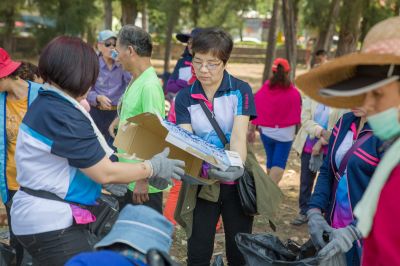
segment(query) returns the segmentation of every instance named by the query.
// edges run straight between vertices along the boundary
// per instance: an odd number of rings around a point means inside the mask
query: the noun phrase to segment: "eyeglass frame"
[[[201,62],[203,63],[197,63],[194,61],[192,61],[192,64],[194,68],[195,69],[200,71],[204,64],[206,68],[210,72],[215,70],[224,62],[220,61],[220,62],[216,64],[205,63]]]

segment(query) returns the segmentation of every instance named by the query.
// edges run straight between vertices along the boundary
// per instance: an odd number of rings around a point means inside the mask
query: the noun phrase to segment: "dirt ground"
[[[273,232],[266,221],[261,217],[256,217],[253,228],[253,232],[258,233],[274,233],[282,240],[291,239],[302,244],[308,240],[307,225],[297,226],[290,225],[290,221],[297,215],[298,211],[299,178],[300,166],[300,159],[293,150],[290,155],[284,175],[279,185],[284,194],[284,198],[280,207],[277,213],[276,221],[277,231]],[[263,65],[259,64],[229,64],[227,68],[230,73],[236,77],[248,82],[253,89],[253,93],[260,88],[263,69]],[[187,245],[186,236],[184,230],[178,226],[175,232],[173,245],[171,254],[178,261],[184,265],[186,260],[186,255]],[[264,149],[258,136],[257,140],[254,144],[254,150],[261,166],[265,169],[266,157]],[[223,234],[217,234],[215,242],[214,255],[224,254],[224,235]],[[162,61],[153,61],[157,69],[160,70],[162,66]],[[305,71],[302,69],[298,69],[298,74]]]

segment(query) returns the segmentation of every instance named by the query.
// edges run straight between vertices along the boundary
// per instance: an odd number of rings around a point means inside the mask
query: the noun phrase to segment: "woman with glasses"
[[[247,151],[246,144],[246,135],[249,120],[256,116],[252,90],[247,83],[232,76],[226,70],[226,64],[230,56],[233,46],[232,38],[224,31],[214,28],[205,29],[194,37],[192,46],[193,56],[193,66],[197,79],[191,86],[179,91],[175,103],[177,124],[189,131],[220,148],[224,147],[223,143],[219,136],[207,117],[205,111],[211,111],[228,142],[227,149],[238,152],[243,162],[246,160]],[[208,186],[200,186],[184,184],[180,196],[178,205],[185,206],[176,215],[177,220],[186,230],[188,238],[188,265],[210,265],[213,250],[216,227],[220,214],[223,221],[225,233],[226,253],[229,265],[244,265],[245,262],[235,243],[235,235],[240,232],[251,233],[252,229],[253,217],[245,214],[242,209],[237,189],[237,179],[243,175],[243,167],[229,167],[225,172],[203,164],[202,177],[215,179],[219,181],[214,185]],[[208,109],[202,109],[201,105]]]
[[[299,92],[289,78],[290,68],[289,62],[281,57],[274,60],[272,68],[272,77],[266,81],[259,91],[255,94],[255,100],[258,116],[252,123],[260,128],[260,134],[267,156],[267,161],[266,166],[268,172],[275,183],[279,183],[283,175],[294,138],[297,125],[301,123],[301,97]],[[252,126],[249,134],[253,135],[250,139],[254,139],[255,126]]]
[[[112,57],[111,52],[115,49],[117,37],[116,33],[115,33],[110,30],[104,30],[99,33],[97,46],[99,51],[99,75],[95,84],[88,93],[87,99],[91,107],[90,114],[101,132],[105,137],[108,144],[112,147],[113,140],[108,131],[110,125],[117,115],[117,106],[120,98],[125,90],[131,79],[129,72],[124,71],[120,65],[116,63]]]

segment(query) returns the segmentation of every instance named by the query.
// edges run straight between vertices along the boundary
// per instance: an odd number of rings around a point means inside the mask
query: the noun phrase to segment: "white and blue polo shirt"
[[[226,71],[224,71],[223,79],[220,86],[214,96],[213,102],[210,102],[207,98],[200,82],[196,81],[192,86],[184,89],[179,92],[175,100],[176,124],[191,124],[194,134],[223,149],[223,145],[200,105],[198,101],[204,101],[210,110],[214,112],[216,120],[224,133],[228,141],[230,141],[231,134],[233,127],[234,117],[242,115],[249,116],[251,120],[256,117],[256,112],[253,94],[249,84],[243,81],[233,77]]]
[[[99,196],[101,191],[101,186],[84,174],[78,169],[91,167],[100,161],[106,155],[97,138],[88,118],[63,97],[54,92],[41,90],[37,98],[32,104],[20,126],[16,147],[16,153],[17,181],[21,186],[37,190],[43,190],[51,192],[68,201],[91,206]],[[35,197],[19,190],[14,197],[11,211],[13,232],[17,235],[27,235],[63,229],[72,225],[73,219],[70,206],[66,203]]]

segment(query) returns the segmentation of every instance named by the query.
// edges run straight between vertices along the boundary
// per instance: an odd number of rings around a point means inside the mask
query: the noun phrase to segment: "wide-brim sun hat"
[[[94,246],[97,249],[107,247],[114,244],[119,243],[125,244],[135,249],[145,255],[150,249],[156,249],[168,253],[170,249],[172,242],[173,225],[162,215],[153,209],[146,206],[140,205],[134,206],[129,204],[122,209],[116,222],[109,233],[100,241]]]
[[[12,60],[7,52],[7,51],[0,47],[0,78],[3,78],[8,76],[14,72],[21,64],[21,62],[14,61]]]
[[[339,108],[352,108],[362,106],[365,98],[365,93],[400,79],[400,17],[395,17],[382,21],[371,28],[366,37],[361,52],[354,53],[334,59],[298,77],[295,82],[297,87],[303,91],[306,95],[315,100],[328,106]]]

